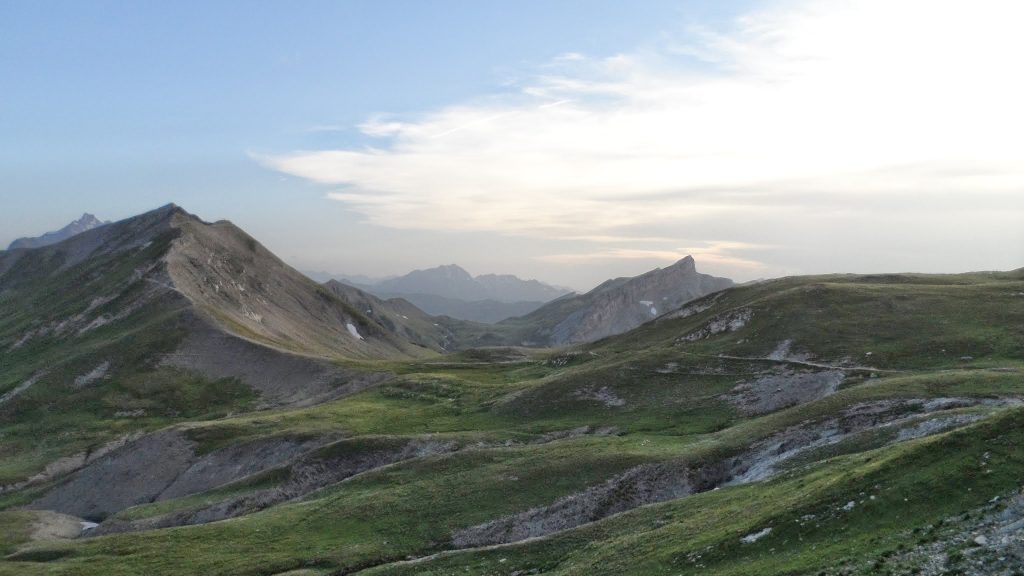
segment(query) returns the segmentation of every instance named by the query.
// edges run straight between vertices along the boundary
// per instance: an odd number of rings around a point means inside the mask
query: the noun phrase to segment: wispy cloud
[[[612,249],[578,253],[556,254],[541,256],[538,260],[553,263],[573,263],[616,260],[637,260],[674,262],[688,255],[692,256],[703,264],[723,265],[728,267],[745,269],[749,271],[764,269],[762,262],[741,255],[745,252],[767,249],[771,246],[761,246],[738,242],[705,242],[693,246],[661,250],[635,249]]]
[[[1024,212],[1024,153],[1019,141],[1024,129],[1024,75],[1019,74],[1019,58],[1024,52],[1024,3],[987,0],[968,3],[942,0],[776,1],[741,17],[728,30],[694,30],[685,37],[665,42],[662,49],[598,58],[565,53],[537,71],[533,81],[502,94],[439,109],[405,121],[370,119],[359,128],[369,137],[389,137],[381,147],[292,153],[261,158],[268,166],[289,174],[342,188],[327,194],[380,225],[402,228],[487,231],[570,240],[588,237],[620,242],[626,230],[685,228],[690,223],[728,222],[753,213],[798,229],[823,210],[856,210],[863,202],[887,210],[912,212],[933,203],[951,219],[977,208],[972,195],[984,194],[1003,210]],[[635,250],[617,249],[551,256],[549,260],[595,258],[673,258],[682,252],[651,246]],[[705,258],[727,259],[725,248],[705,253]],[[731,265],[754,266],[756,261],[736,256]]]

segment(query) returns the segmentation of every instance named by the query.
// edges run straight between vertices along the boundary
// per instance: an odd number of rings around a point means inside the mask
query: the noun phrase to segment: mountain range
[[[484,274],[474,277],[458,265],[452,264],[421,270],[416,270],[402,276],[375,280],[360,276],[344,276],[336,279],[384,298],[404,298],[429,314],[486,323],[494,323],[504,319],[529,313],[551,300],[570,293],[569,289],[555,287],[535,280],[523,280],[513,275]],[[323,274],[316,274],[317,278],[323,278]]]
[[[488,324],[428,315],[403,298],[384,299],[335,280],[320,285],[287,265],[231,222],[208,222],[171,205],[41,247],[0,253],[0,574],[285,575],[595,574],[1011,574],[1024,564],[1024,459],[1024,270],[947,275],[899,274],[796,276],[739,285],[698,272],[692,257],[634,278],[612,279],[587,293],[561,296],[525,316]]]

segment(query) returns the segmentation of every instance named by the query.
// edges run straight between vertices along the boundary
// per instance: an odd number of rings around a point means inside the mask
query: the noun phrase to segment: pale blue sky
[[[807,18],[814,19],[814,2],[560,1],[110,2],[0,1],[0,244],[58,227],[86,211],[114,220],[173,201],[204,218],[234,220],[298,268],[369,274],[397,273],[455,261],[475,273],[507,272],[585,288],[611,275],[638,273],[694,250],[704,269],[741,278],[826,270],[982,268],[1024,265],[1018,246],[999,257],[995,248],[1017,240],[1011,220],[1021,214],[1018,157],[992,169],[1000,184],[981,189],[1003,213],[970,215],[962,230],[948,225],[950,236],[921,239],[920,233],[958,210],[967,194],[955,187],[926,204],[950,207],[934,218],[912,213],[922,200],[904,188],[905,181],[921,182],[920,174],[864,181],[877,194],[852,200],[850,189],[816,193],[818,165],[857,183],[857,175],[933,163],[962,153],[944,149],[916,157],[867,158],[858,165],[833,166],[824,156],[812,169],[767,157],[763,149],[728,150],[738,172],[758,176],[734,181],[705,165],[686,167],[685,179],[670,170],[702,145],[718,146],[717,135],[735,133],[728,141],[760,141],[777,126],[743,120],[752,98],[764,101],[750,79],[812,77],[801,93],[837,83],[817,68],[790,73],[793,50],[819,51],[843,64],[849,54],[841,42],[805,47]],[[872,220],[910,229],[914,234],[879,237],[840,257],[819,238],[805,247],[799,238],[828,237],[838,245],[859,237]],[[763,226],[780,186],[789,203],[814,216],[796,236],[787,222]],[[473,172],[488,161],[474,155],[495,142],[495,158],[511,158],[505,172]],[[842,16],[852,26],[873,27],[883,13]],[[721,105],[682,112],[679,103],[707,97]],[[646,161],[616,167],[597,159],[639,156]],[[645,203],[667,217],[649,221],[639,216]],[[801,113],[804,108],[759,110],[767,117]],[[579,157],[592,162],[549,166],[549,159]],[[844,11],[843,2],[824,2],[826,13]],[[722,197],[744,199],[727,203],[729,218],[720,217]],[[953,255],[942,261],[927,255],[939,249]],[[665,164],[646,162],[666,149]],[[671,195],[672,206],[657,203],[658,194]],[[963,254],[965,238],[982,240]],[[768,46],[774,36],[794,40]],[[606,147],[590,146],[596,134]]]

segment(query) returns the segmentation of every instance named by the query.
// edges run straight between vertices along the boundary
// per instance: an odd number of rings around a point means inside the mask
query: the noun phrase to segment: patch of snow
[[[644,306],[648,307],[652,307],[654,303],[653,301],[646,300],[642,300],[638,302]]]
[[[353,336],[359,340],[365,340],[358,331],[355,325],[350,322],[346,324],[347,331]]]
[[[405,315],[400,315],[402,318],[408,320],[408,317]]]
[[[782,369],[751,380],[739,383],[732,391],[728,398],[744,412],[750,414],[760,414],[780,409],[789,406],[808,402],[834,394],[845,379],[845,373],[840,370],[831,370],[817,371]]]
[[[766,536],[771,533],[772,529],[771,527],[767,527],[757,532],[752,533],[740,538],[740,541],[745,544],[750,544],[755,542]]]
[[[94,529],[100,524],[88,521],[80,521],[81,531],[83,532]]]
[[[74,381],[74,385],[76,388],[80,388],[90,384],[102,378],[106,375],[110,365],[109,361],[104,361],[88,373],[76,377]]]
[[[653,316],[657,316],[658,313],[656,308],[653,306],[651,306],[650,309],[650,314]]]
[[[843,511],[847,511],[848,512],[853,510],[855,506],[855,502],[853,501],[848,501],[842,508]]]

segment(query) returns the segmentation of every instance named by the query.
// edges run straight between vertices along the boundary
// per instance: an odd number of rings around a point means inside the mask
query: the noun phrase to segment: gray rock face
[[[196,461],[159,494],[156,500],[165,500],[202,492],[213,489],[236,480],[288,463],[304,453],[323,444],[324,440],[320,438],[266,438],[239,445],[235,445],[209,453]]]
[[[559,299],[522,318],[508,321],[536,325],[537,329],[528,336],[535,344],[558,345],[588,342],[629,331],[663,314],[677,309],[692,300],[732,286],[731,280],[698,273],[693,258],[689,255],[671,266],[654,270],[633,278],[610,280],[586,294]]]
[[[349,370],[325,360],[308,357],[262,346],[218,329],[203,318],[196,317],[191,322],[190,332],[176,351],[160,359],[160,365],[198,372],[211,379],[236,378],[260,392],[263,403],[274,404],[307,405],[359,391],[392,376],[386,373],[368,373]]]
[[[80,218],[72,222],[59,230],[45,233],[38,237],[27,237],[17,239],[10,244],[8,250],[26,249],[42,247],[60,242],[73,236],[108,223],[101,221],[91,214],[86,213]]]
[[[273,457],[260,459],[261,468],[249,470],[253,474],[282,464],[288,468],[287,479],[277,486],[227,498],[221,501],[140,520],[123,520],[115,518],[101,524],[91,535],[98,535],[213,522],[254,512],[282,502],[298,498],[324,487],[344,480],[360,473],[405,460],[449,453],[460,449],[461,445],[454,441],[446,440],[389,438],[379,440],[375,446],[367,446],[358,440],[341,440],[324,445],[323,438],[289,444],[279,441],[264,445],[259,442],[223,449],[194,464],[182,476],[186,493],[210,484],[214,487],[226,484],[225,480],[242,478],[243,468],[232,464],[240,458],[253,457],[253,452],[268,453]],[[204,480],[212,476],[217,479],[215,484]]]
[[[590,487],[582,492],[561,498],[554,503],[457,531],[453,534],[452,543],[456,548],[463,548],[514,542],[568,529],[647,504],[675,499],[704,490],[722,481],[726,473],[725,466],[710,466],[693,471],[683,462],[665,462],[637,466],[598,485]]]
[[[50,510],[98,521],[132,506],[207,491],[263,471],[289,463],[329,441],[329,437],[303,438],[273,437],[231,446],[201,456],[196,453],[196,446],[182,430],[168,429],[146,435],[92,462],[76,472],[31,504],[29,508]]]
[[[194,444],[179,430],[167,430],[148,435],[129,445],[94,462],[73,475],[67,480],[31,504],[30,508],[51,510],[91,520],[99,521],[120,510],[153,500],[190,466],[194,458]]]
[[[837,370],[800,370],[783,368],[773,372],[767,373],[755,379],[741,383],[732,392],[728,399],[744,414],[755,415],[768,413],[791,406],[806,403],[833,394],[846,377],[845,371]]]

